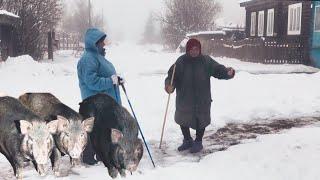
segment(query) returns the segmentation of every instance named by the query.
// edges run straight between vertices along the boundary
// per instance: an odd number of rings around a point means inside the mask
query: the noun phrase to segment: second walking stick
[[[160,143],[159,148],[160,150],[161,148],[163,138],[164,130],[167,117],[168,110],[170,99],[171,93],[169,93],[167,101],[165,113],[164,120],[162,128]],[[173,84],[174,76],[175,74],[176,64],[174,64],[173,71],[170,83],[171,87]]]

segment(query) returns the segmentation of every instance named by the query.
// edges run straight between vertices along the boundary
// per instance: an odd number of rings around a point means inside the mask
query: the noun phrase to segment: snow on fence
[[[57,32],[55,37],[56,45],[57,49],[62,50],[73,50],[73,54],[76,56],[80,56],[84,49],[84,44],[83,44],[81,35],[75,33]]]
[[[299,40],[283,41],[259,39],[247,39],[249,38],[237,41],[218,39],[206,40],[205,42],[201,42],[204,44],[205,51],[208,52],[214,56],[222,56],[232,58],[236,58],[245,61],[270,64],[281,64],[285,63],[290,64],[308,64],[309,60],[308,53],[307,49],[302,44]]]
[[[56,37],[57,45],[58,49],[65,50],[76,50],[80,48],[81,48],[81,36],[75,33],[68,33],[62,32],[58,32],[56,33]]]
[[[0,15],[4,15],[9,16],[15,18],[21,18],[17,15],[2,9],[1,11],[0,9]]]

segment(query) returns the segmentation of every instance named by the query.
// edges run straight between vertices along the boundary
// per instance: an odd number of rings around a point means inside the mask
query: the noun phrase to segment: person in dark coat
[[[191,153],[195,153],[199,152],[203,149],[202,140],[206,128],[211,122],[210,112],[212,99],[211,96],[211,88],[210,77],[212,76],[219,79],[225,79],[225,80],[233,78],[235,74],[235,70],[232,68],[227,68],[213,60],[210,56],[201,54],[201,45],[199,41],[195,39],[191,39],[187,41],[186,49],[186,53],[178,58],[175,64],[170,67],[167,78],[165,80],[165,89],[167,93],[173,93],[176,88],[176,101],[175,122],[180,126],[184,138],[182,145],[178,147],[178,151],[183,151],[189,149]],[[190,128],[195,129],[196,131],[196,138],[194,141],[190,134]],[[172,85],[171,84],[171,79],[174,67],[175,67],[175,72]]]

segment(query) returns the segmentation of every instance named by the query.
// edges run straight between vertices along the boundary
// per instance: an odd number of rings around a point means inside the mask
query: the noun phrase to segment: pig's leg
[[[16,159],[12,158],[13,157],[5,153],[3,153],[4,155],[7,159],[11,165],[13,169],[15,177],[20,180],[21,179],[23,178],[22,173],[23,165],[23,161],[22,163],[18,163],[20,162]]]
[[[22,180],[23,178],[22,171],[22,167],[16,167],[15,170],[16,168],[15,173],[16,171],[15,175],[18,180]]]
[[[46,174],[45,165],[43,164],[37,164],[37,170],[40,175],[41,176],[45,176]]]
[[[54,172],[55,176],[60,176],[59,166],[60,166],[61,155],[60,151],[56,148],[53,148],[53,149],[52,153],[50,157],[52,168]]]
[[[14,156],[10,156],[8,152],[7,154],[8,151],[6,149],[2,149],[0,146],[0,150],[1,154],[3,154],[4,155],[11,165],[14,171],[15,174],[15,164],[12,158],[9,158]]]
[[[112,158],[108,156],[106,152],[100,153],[102,152],[96,151],[97,156],[99,156],[102,160],[102,161],[105,166],[106,167],[107,167],[109,175],[113,178],[116,178],[118,174],[118,172],[117,168],[114,167],[111,163],[110,158]]]
[[[35,168],[39,174],[40,176],[44,176],[45,174],[44,166],[42,165],[37,164],[37,162],[36,161],[32,161],[33,164]]]
[[[110,157],[109,157],[107,152],[104,152],[96,151],[97,156],[101,158],[103,163],[105,166],[106,167],[107,167],[109,175],[113,178],[116,178],[118,174],[118,172],[117,168],[116,168],[112,165],[110,159],[112,158]]]
[[[117,168],[114,167],[111,162],[111,157],[109,156],[110,148],[110,144],[102,137],[106,137],[109,135],[105,134],[102,134],[106,132],[101,132],[99,133],[103,135],[97,136],[95,134],[91,134],[90,139],[92,143],[93,146],[92,146],[96,154],[98,159],[102,159],[101,160],[105,166],[106,167],[108,168],[108,172],[109,174],[112,178],[116,178],[118,174],[118,172]],[[97,134],[99,134],[98,132]]]
[[[70,162],[72,166],[72,167],[76,167],[79,166],[77,167],[81,166],[81,160],[79,157],[78,159],[72,158],[70,156]]]
[[[15,175],[17,179],[22,179],[22,173],[20,169],[19,172],[20,173],[18,173],[16,164],[18,163],[16,163],[15,163],[13,159],[8,157],[5,155],[12,167],[14,172],[14,176]]]
[[[126,169],[118,169],[119,172],[121,177],[126,177]]]
[[[109,175],[113,178],[116,178],[118,174],[118,172],[117,168],[113,167],[108,168],[107,166],[108,170]]]
[[[3,152],[1,152],[6,158],[9,162],[13,169],[15,176],[16,174],[16,163],[12,160],[14,159],[10,158],[10,156]]]
[[[17,179],[22,180],[23,176],[22,174],[23,166],[23,160],[22,162],[18,160],[13,160],[14,167],[13,165],[15,175]]]

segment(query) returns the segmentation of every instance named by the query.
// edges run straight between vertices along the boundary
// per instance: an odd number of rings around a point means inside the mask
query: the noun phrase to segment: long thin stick
[[[155,164],[152,157],[149,149],[144,136],[140,127],[139,123],[137,119],[134,111],[132,107],[131,103],[129,99],[125,88],[123,84],[121,84],[121,86],[125,94],[129,105],[131,109],[133,115],[137,123],[140,133],[146,148],[149,155],[149,156],[154,168],[155,168]]]
[[[166,122],[168,109],[171,95],[171,93],[169,93],[167,101],[165,113],[164,120],[162,128],[160,143],[159,148],[160,150],[161,148],[163,137],[165,125]],[[174,64],[173,71],[170,83],[171,87],[173,85],[173,81],[175,73],[176,65],[177,64]]]

